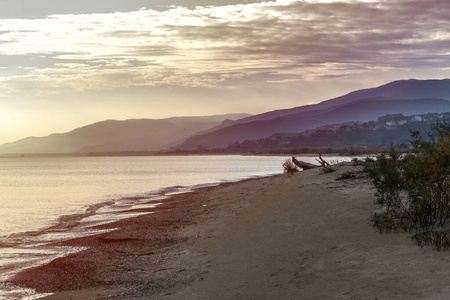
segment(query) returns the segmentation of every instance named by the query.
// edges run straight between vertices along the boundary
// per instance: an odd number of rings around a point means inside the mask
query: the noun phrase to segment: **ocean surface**
[[[282,163],[288,156],[164,156],[162,157],[68,157],[46,158],[0,158],[0,299],[36,299],[42,296],[31,291],[2,283],[20,270],[45,263],[59,257],[83,250],[79,248],[53,247],[45,246],[50,242],[100,233],[89,227],[119,219],[132,217],[137,215],[123,212],[132,208],[141,208],[155,206],[154,200],[164,201],[170,194],[188,192],[199,187],[283,173]],[[314,163],[314,157],[300,157],[299,159]]]

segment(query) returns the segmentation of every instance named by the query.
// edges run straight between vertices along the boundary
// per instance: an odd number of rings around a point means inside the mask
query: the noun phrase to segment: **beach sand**
[[[101,228],[120,228],[115,231],[98,236],[78,239],[63,244],[73,246],[89,246],[88,250],[56,260],[47,265],[22,272],[13,282],[43,292],[56,292],[46,299],[229,299],[450,299],[450,252],[438,251],[431,247],[418,247],[407,233],[379,233],[371,226],[370,217],[374,209],[374,192],[367,179],[335,180],[341,173],[354,167],[346,165],[334,173],[321,174],[319,169],[252,180],[199,189],[191,193],[173,196],[151,214],[106,225]]]

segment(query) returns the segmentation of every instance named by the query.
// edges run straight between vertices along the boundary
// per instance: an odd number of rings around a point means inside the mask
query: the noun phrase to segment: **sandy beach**
[[[449,299],[450,255],[447,251],[437,251],[431,247],[420,247],[410,239],[411,235],[406,233],[379,233],[370,225],[370,217],[374,209],[374,192],[366,178],[336,180],[339,175],[353,167],[348,165],[342,167],[335,173],[321,174],[319,168],[290,175],[287,174],[199,189],[191,193],[176,195],[152,210],[151,214],[106,225],[100,228],[118,228],[110,233],[68,241],[64,245],[90,247],[85,251],[53,261],[47,265],[25,271],[14,279],[12,283],[32,288],[42,293],[55,293],[43,299],[193,299]]]

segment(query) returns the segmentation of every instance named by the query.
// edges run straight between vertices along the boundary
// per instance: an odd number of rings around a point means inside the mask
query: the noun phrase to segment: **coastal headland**
[[[118,228],[110,233],[67,241],[60,245],[89,247],[85,251],[55,260],[46,265],[22,272],[11,283],[32,288],[41,293],[54,293],[46,300],[65,299],[260,299],[449,299],[450,257],[448,251],[437,251],[431,247],[418,247],[407,233],[379,233],[371,226],[370,218],[374,209],[374,192],[368,180],[362,176],[351,179],[337,180],[340,175],[355,168],[347,163],[334,173],[322,174],[320,169],[224,184],[214,187],[200,188],[190,193],[175,195],[155,208],[148,210],[150,214],[101,226],[101,228]]]

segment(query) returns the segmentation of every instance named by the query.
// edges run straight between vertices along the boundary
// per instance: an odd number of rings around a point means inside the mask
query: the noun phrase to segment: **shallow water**
[[[32,299],[37,296],[29,290],[21,290],[1,283],[22,269],[41,264],[62,256],[82,250],[64,247],[47,247],[48,242],[65,240],[79,236],[98,234],[99,232],[90,228],[92,226],[138,215],[124,212],[133,208],[145,208],[157,205],[171,194],[186,192],[202,186],[215,185],[222,182],[243,180],[247,178],[272,175],[282,173],[282,163],[287,157],[275,156],[177,156],[175,157],[94,157],[40,158],[0,158],[0,300],[5,299]],[[315,162],[313,157],[302,157],[301,160]]]
[[[14,233],[35,230],[54,224],[59,216],[80,213],[84,213],[92,205],[101,203],[114,202],[126,196],[153,192],[166,187],[189,187],[194,185],[240,179],[255,176],[274,174],[281,172],[280,157],[207,156],[192,156],[188,157],[94,157],[44,158],[0,158],[0,238]]]

